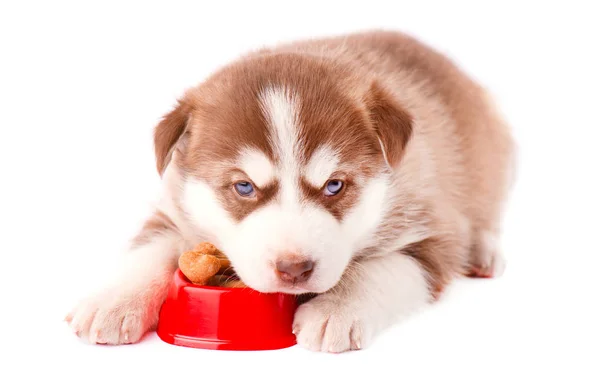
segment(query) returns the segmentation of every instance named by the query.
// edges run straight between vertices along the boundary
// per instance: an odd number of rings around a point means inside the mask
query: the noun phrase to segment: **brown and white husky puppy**
[[[500,117],[486,91],[441,54],[405,34],[386,31],[371,31],[295,42],[252,52],[214,73],[200,85],[189,89],[155,129],[155,152],[164,190],[159,204],[136,237],[126,255],[124,269],[111,287],[82,301],[66,318],[77,334],[93,343],[119,344],[136,342],[157,324],[157,317],[180,253],[202,241],[210,241],[223,250],[244,282],[258,291],[317,295],[299,307],[293,327],[300,345],[313,350],[339,352],[368,346],[378,332],[436,299],[457,276],[498,276],[504,267],[498,244],[503,209],[513,178],[514,145],[509,129]]]

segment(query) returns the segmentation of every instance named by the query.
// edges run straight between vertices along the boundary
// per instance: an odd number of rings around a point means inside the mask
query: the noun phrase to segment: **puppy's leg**
[[[466,245],[459,239],[446,234],[444,237],[431,237],[405,247],[401,253],[395,253],[383,258],[375,258],[351,263],[338,285],[326,293],[317,296],[299,307],[294,320],[294,328],[299,345],[315,351],[340,352],[368,346],[377,333],[437,299],[447,284],[460,273],[467,256]]]
[[[146,223],[140,233],[134,240],[133,246],[126,254],[123,270],[114,283],[105,290],[82,301],[66,318],[70,325],[77,335],[92,343],[114,344],[136,343],[148,331],[154,329],[157,322],[160,308],[165,298],[170,281],[177,264],[177,258],[182,246],[182,239],[170,219],[161,212],[156,212]]]
[[[481,277],[485,278],[500,277],[503,273],[505,266],[505,262],[497,240],[497,233],[487,230],[478,230],[473,233],[472,241],[471,254],[467,275],[471,277]]]
[[[419,264],[412,257],[398,253],[388,257],[351,263],[339,284],[331,290],[318,296],[299,307],[294,320],[294,329],[299,345],[314,351],[339,352],[368,346],[374,335],[398,319],[420,308],[430,301],[431,295],[425,273]]]

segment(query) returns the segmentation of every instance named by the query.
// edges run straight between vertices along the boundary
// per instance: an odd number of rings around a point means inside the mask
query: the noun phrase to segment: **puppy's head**
[[[197,88],[190,90],[175,109],[156,127],[155,138],[158,169],[162,172],[175,154],[173,162],[184,177],[179,205],[191,223],[204,235],[208,235],[227,254],[240,277],[251,287],[263,292],[320,293],[334,286],[357,251],[370,242],[382,219],[390,169],[398,162],[411,133],[411,119],[378,84],[362,85],[354,78],[332,69],[325,64],[290,55],[280,55],[254,59],[225,68]]]

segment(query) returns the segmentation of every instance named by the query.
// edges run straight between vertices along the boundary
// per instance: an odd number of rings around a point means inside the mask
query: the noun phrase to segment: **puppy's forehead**
[[[261,95],[261,102],[263,110],[269,124],[270,136],[273,153],[279,164],[282,173],[297,179],[300,173],[313,187],[320,187],[339,166],[339,156],[337,151],[320,139],[313,139],[308,133],[307,128],[300,119],[301,107],[301,98],[296,92],[283,87],[269,87]],[[313,143],[309,149],[304,145]]]
[[[290,173],[290,169],[296,165],[301,157],[301,153],[303,149],[303,142],[300,138],[301,129],[299,119],[299,106],[298,95],[294,92],[283,86],[270,86],[263,89],[259,98],[263,114],[268,124],[269,142],[272,152],[274,158],[281,168]]]
[[[321,71],[314,64],[293,62],[288,58],[277,57],[264,59],[231,68],[207,82],[197,98],[198,106],[194,114],[194,122],[197,129],[192,141],[195,152],[193,163],[200,164],[217,160],[224,165],[228,163],[239,163],[241,157],[251,148],[255,157],[259,152],[274,165],[279,167],[294,166],[300,170],[317,165],[312,160],[326,161],[328,166],[352,163],[378,153],[377,140],[366,127],[364,111],[342,92],[345,86],[341,81]],[[317,175],[323,175],[326,169],[321,169],[320,173],[309,173],[312,183],[317,183]],[[256,161],[266,167],[261,158],[257,156]]]
[[[215,93],[210,103],[206,103],[201,97],[193,117],[193,148],[202,153],[208,153],[208,159],[215,159],[226,162],[233,162],[248,150],[258,151],[272,159],[272,150],[269,143],[269,135],[266,129],[267,123],[256,96],[254,92],[245,88],[241,88],[236,92],[231,89],[213,90],[209,88],[202,94]]]
[[[270,144],[273,157],[283,166],[294,166],[303,171],[310,184],[320,186],[325,176],[332,174],[339,167],[349,168],[351,165],[372,155],[378,155],[374,136],[370,136],[360,109],[353,106],[339,95],[328,89],[291,87],[287,86],[271,86],[264,89],[260,96],[261,106],[268,124]]]

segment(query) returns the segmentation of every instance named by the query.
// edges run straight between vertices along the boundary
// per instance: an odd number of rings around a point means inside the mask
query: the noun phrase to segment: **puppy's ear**
[[[171,112],[164,116],[154,130],[154,142],[156,161],[156,167],[160,175],[162,175],[170,161],[175,148],[182,147],[187,134],[185,133],[187,129],[192,108],[186,101],[179,100],[177,105]]]
[[[366,105],[368,110],[370,121],[374,129],[385,160],[390,167],[395,167],[402,157],[405,147],[412,135],[413,127],[412,117],[394,99],[392,95],[375,82],[370,87],[366,100]]]

